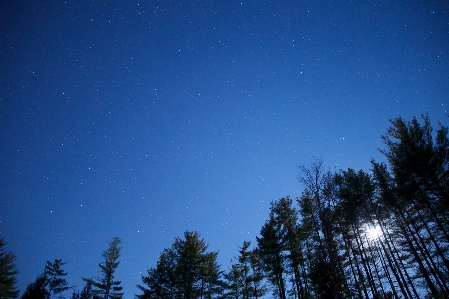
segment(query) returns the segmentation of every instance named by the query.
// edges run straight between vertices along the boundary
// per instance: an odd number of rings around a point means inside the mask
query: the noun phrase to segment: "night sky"
[[[400,116],[408,120],[427,112],[435,129],[438,121],[448,125],[449,82],[449,5],[447,1],[136,1],[5,1],[0,4],[0,236],[17,257],[16,264],[20,272],[18,286],[21,291],[43,271],[46,260],[63,259],[69,284],[84,287],[80,277],[96,277],[102,251],[115,235],[121,238],[123,248],[116,277],[124,285],[125,298],[132,298],[138,291],[135,285],[141,283],[140,274],[155,265],[161,251],[187,230],[197,230],[209,245],[209,250],[218,251],[223,271],[245,239],[253,243],[268,215],[270,202],[286,196],[297,197],[303,188],[297,180],[297,166],[321,157],[330,171],[349,168],[370,170],[370,159],[385,160],[378,149],[383,147],[381,139],[393,118]]]

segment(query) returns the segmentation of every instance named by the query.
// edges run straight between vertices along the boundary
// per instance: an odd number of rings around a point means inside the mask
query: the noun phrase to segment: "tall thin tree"
[[[120,252],[122,248],[120,247],[121,241],[119,237],[114,237],[112,241],[110,242],[107,250],[103,251],[102,256],[105,261],[99,264],[100,269],[99,271],[101,275],[100,277],[95,279],[91,278],[82,278],[85,282],[93,286],[92,293],[97,297],[107,299],[121,299],[123,296],[121,282],[114,279],[114,274],[120,262],[118,260],[120,256]]]
[[[17,298],[20,292],[16,289],[17,277],[18,271],[14,263],[16,258],[12,252],[5,252],[4,248],[6,244],[3,238],[0,238],[0,298]]]
[[[47,284],[48,294],[47,299],[54,295],[57,298],[63,298],[62,293],[70,289],[71,289],[65,277],[68,274],[61,267],[66,264],[60,259],[55,259],[53,263],[48,261],[46,263],[44,274],[47,280]]]

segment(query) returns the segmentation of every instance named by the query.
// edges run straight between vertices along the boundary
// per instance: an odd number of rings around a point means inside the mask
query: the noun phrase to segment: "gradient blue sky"
[[[0,5],[0,177],[0,235],[17,257],[21,291],[43,270],[46,260],[63,259],[70,285],[83,286],[80,277],[96,276],[101,253],[114,235],[123,239],[123,249],[116,278],[122,281],[126,298],[133,298],[142,273],[155,264],[159,254],[186,230],[198,230],[214,252],[218,251],[223,270],[245,240],[254,242],[268,214],[270,202],[285,196],[298,197],[302,189],[296,178],[298,165],[320,156],[331,170],[351,168],[369,170],[371,157],[382,161],[380,136],[386,132],[390,119],[400,116],[409,119],[427,111],[435,128],[438,120],[448,125],[449,83],[449,5],[447,1],[72,1],[6,1]]]

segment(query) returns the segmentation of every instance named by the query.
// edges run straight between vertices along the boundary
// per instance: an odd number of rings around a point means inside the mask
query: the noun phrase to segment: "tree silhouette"
[[[285,267],[285,257],[283,254],[283,250],[281,237],[279,224],[276,220],[274,214],[270,212],[270,218],[263,226],[260,232],[261,237],[256,237],[258,245],[258,249],[264,269],[267,274],[267,278],[275,287],[275,294],[282,299],[286,299],[285,274],[286,276]]]
[[[427,115],[423,115],[421,124],[415,117],[409,123],[401,118],[394,119],[382,138],[386,148],[382,150],[389,163],[372,162],[371,172],[353,170],[323,171],[323,160],[315,159],[312,163],[299,166],[299,180],[304,186],[301,196],[293,200],[287,196],[271,202],[268,219],[261,228],[256,248],[250,249],[251,243],[246,241],[238,249],[238,255],[227,272],[222,272],[217,262],[218,252],[207,252],[208,246],[198,233],[186,231],[182,237],[177,237],[172,245],[162,251],[155,267],[151,267],[138,286],[142,294],[135,296],[140,299],[200,299],[225,298],[239,299],[262,298],[267,292],[269,283],[275,297],[281,299],[343,298],[412,299],[424,297],[436,299],[449,298],[449,148],[448,129],[440,124],[434,133]],[[73,293],[72,299],[122,298],[120,282],[114,280],[114,273],[119,264],[120,238],[114,238],[102,255],[104,262],[99,264],[101,276],[95,280],[83,278],[87,284],[81,293]],[[61,259],[47,264],[44,273],[28,286],[22,298],[49,298],[69,289],[65,280]],[[3,252],[4,241],[0,239],[0,298],[16,298],[18,293],[14,287],[16,273],[13,254]]]
[[[114,237],[112,241],[110,242],[107,250],[103,251],[102,255],[104,262],[99,264],[101,277],[95,279],[89,278],[82,278],[85,282],[93,286],[92,292],[95,297],[107,299],[117,299],[122,298],[123,294],[122,291],[123,287],[119,285],[122,282],[114,280],[114,274],[120,262],[117,260],[120,256],[121,246],[120,248],[121,241],[119,237]]]
[[[93,297],[92,289],[92,285],[88,283],[86,283],[81,292],[75,292],[73,293],[71,298],[74,299],[92,299]]]
[[[252,243],[248,241],[244,241],[242,246],[238,249],[239,255],[236,259],[236,263],[231,264],[231,269],[223,275],[225,279],[224,283],[224,287],[227,291],[225,297],[249,299],[250,298],[258,298],[262,296],[266,293],[267,289],[263,281],[265,278],[260,258],[257,249],[250,250],[249,248]]]
[[[29,284],[26,289],[24,293],[21,297],[23,299],[47,299],[50,294],[46,288],[48,281],[44,274],[40,274],[35,280],[35,281]]]
[[[58,298],[63,298],[63,296],[59,294],[70,289],[67,282],[64,277],[68,274],[61,268],[64,264],[61,259],[55,259],[53,263],[47,261],[45,268],[44,276],[46,277],[47,281],[47,286],[48,294],[47,298],[50,298],[51,295],[55,295]]]
[[[0,238],[0,298],[17,298],[20,292],[16,288],[17,279],[16,275],[18,274],[18,270],[16,268],[14,263],[16,258],[12,252],[5,252],[4,248],[6,244],[3,238]]]
[[[186,231],[183,238],[177,237],[172,245],[170,249],[164,249],[159,258],[156,268],[150,268],[147,272],[148,275],[142,277],[142,281],[145,286],[139,285],[137,286],[144,293],[136,296],[136,298],[208,298],[212,298],[221,293],[221,284],[220,280],[221,272],[217,263],[217,252],[206,252],[208,247],[204,239],[200,238],[199,233]]]

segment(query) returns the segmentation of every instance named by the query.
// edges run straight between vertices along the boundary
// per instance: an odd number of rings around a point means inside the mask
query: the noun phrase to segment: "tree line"
[[[324,170],[322,161],[318,159],[298,167],[298,179],[305,187],[298,198],[283,197],[270,203],[270,212],[253,247],[249,241],[243,242],[229,269],[221,270],[217,260],[218,252],[208,251],[208,245],[198,232],[186,231],[182,237],[177,237],[172,245],[162,251],[155,266],[150,268],[137,286],[140,293],[135,295],[135,299],[185,299],[202,298],[258,299],[269,296],[280,299],[345,298],[449,298],[449,146],[448,129],[440,124],[434,133],[428,115],[422,115],[422,123],[416,117],[409,121],[399,118],[394,119],[382,139],[385,145],[383,152],[389,163],[371,161],[372,169],[368,172],[350,169],[333,172]],[[100,279],[83,278],[86,284],[81,291],[73,291],[72,299],[109,298],[123,298],[121,282],[114,279],[114,272],[119,265],[120,239],[114,238],[102,255],[103,262],[99,264]],[[62,298],[62,293],[70,289],[65,278],[62,260],[47,263],[44,272],[29,285],[21,298]],[[17,298],[19,294],[15,287],[16,270],[14,266],[14,254],[4,252],[5,241],[0,240],[0,298]]]

